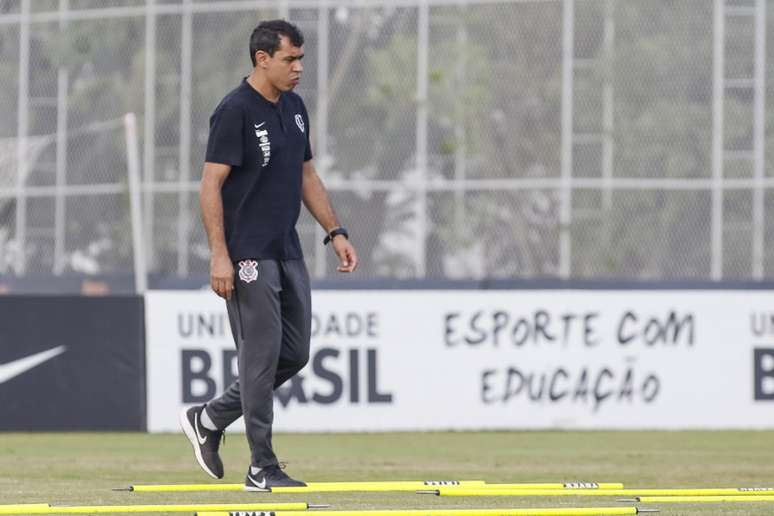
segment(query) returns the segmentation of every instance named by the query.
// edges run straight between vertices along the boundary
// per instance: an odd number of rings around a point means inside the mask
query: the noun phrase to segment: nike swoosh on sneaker
[[[266,489],[266,478],[265,478],[260,482],[255,481],[252,477],[253,476],[248,475],[248,478],[252,484],[254,484],[257,488],[262,489]]]
[[[207,441],[207,437],[206,436],[202,437],[199,431],[198,413],[196,414],[195,415],[194,424],[194,428],[197,439],[200,445],[204,445]]]
[[[0,365],[0,384],[4,383],[65,352],[67,346],[59,346],[49,350],[38,353]]]

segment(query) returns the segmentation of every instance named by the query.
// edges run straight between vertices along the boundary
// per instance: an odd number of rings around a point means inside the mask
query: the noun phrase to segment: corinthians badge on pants
[[[253,260],[243,260],[239,262],[239,277],[243,282],[248,283],[256,280],[258,276],[257,265],[258,265],[257,261]]]

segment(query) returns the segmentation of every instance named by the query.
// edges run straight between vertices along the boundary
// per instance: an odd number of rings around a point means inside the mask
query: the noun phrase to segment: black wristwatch
[[[343,227],[339,227],[334,229],[330,233],[326,235],[323,241],[323,244],[326,245],[335,237],[339,235],[343,235],[347,240],[349,237],[347,230]]]

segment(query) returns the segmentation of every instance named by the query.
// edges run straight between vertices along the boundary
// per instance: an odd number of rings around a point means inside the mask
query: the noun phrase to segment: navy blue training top
[[[292,92],[283,92],[276,104],[267,100],[245,80],[220,102],[210,119],[210,131],[206,153],[206,162],[230,165],[231,170],[222,187],[225,237],[231,259],[235,261],[246,259],[273,259],[286,260],[302,258],[302,252],[295,226],[300,213],[303,162],[313,159],[309,138],[309,118],[301,97]]]

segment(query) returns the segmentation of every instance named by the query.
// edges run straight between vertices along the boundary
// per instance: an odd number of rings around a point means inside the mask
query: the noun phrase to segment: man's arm
[[[202,218],[208,241],[211,254],[210,267],[211,286],[217,295],[226,299],[230,299],[234,288],[234,269],[228,251],[225,239],[223,205],[221,191],[224,182],[231,170],[231,166],[217,163],[205,162],[200,188],[200,203]]]
[[[313,162],[310,160],[303,163],[303,173],[302,196],[305,206],[327,233],[341,226],[331,205],[325,188],[315,169]],[[344,235],[338,235],[331,240],[331,244],[340,262],[337,268],[338,272],[353,272],[358,264],[358,258],[354,247]]]

